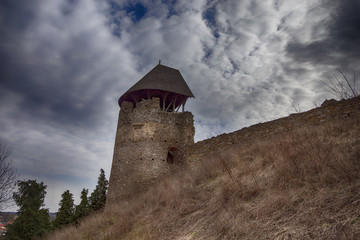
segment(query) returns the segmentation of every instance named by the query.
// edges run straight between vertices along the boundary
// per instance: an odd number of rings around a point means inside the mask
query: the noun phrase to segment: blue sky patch
[[[130,4],[126,6],[125,7],[124,9],[128,15],[130,15],[132,20],[135,22],[137,22],[141,20],[145,15],[147,12],[147,8],[143,5],[141,3],[138,3],[134,4]]]
[[[219,35],[218,31],[216,27],[216,20],[215,18],[216,10],[214,6],[209,8],[202,14],[203,18],[206,22],[207,25],[212,29],[214,37],[217,38],[219,37]]]

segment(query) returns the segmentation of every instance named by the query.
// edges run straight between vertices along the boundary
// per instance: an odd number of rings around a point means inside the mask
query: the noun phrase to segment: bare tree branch
[[[11,195],[16,185],[17,175],[17,171],[13,168],[12,164],[12,160],[10,158],[11,151],[9,147],[7,145],[0,143],[0,210],[5,209],[8,205],[11,199],[12,199],[12,195]]]
[[[345,80],[348,86],[347,90],[352,93],[352,96],[350,97],[356,97],[356,93],[355,90],[351,84],[350,83],[348,79],[344,73],[340,70],[338,70]],[[354,76],[354,86],[355,88],[355,74]]]
[[[289,101],[296,112],[296,113],[300,113],[301,111],[300,105],[299,104],[295,104],[295,102],[292,98],[288,97]]]
[[[326,87],[326,91],[330,93],[339,99],[348,99],[359,96],[360,92],[356,87],[356,83],[358,79],[356,77],[356,73],[354,69],[353,72],[353,81],[350,80],[343,71],[339,70],[337,70],[338,74],[332,73],[332,77],[328,77],[328,81],[327,82],[323,81],[321,81]]]

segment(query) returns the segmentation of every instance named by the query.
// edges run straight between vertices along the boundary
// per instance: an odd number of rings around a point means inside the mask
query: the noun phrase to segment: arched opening
[[[176,159],[176,152],[179,150],[176,148],[172,147],[171,146],[168,150],[166,162],[169,164],[174,164]]]
[[[168,151],[167,158],[167,160],[166,160],[168,164],[173,164],[174,162],[174,153],[172,151]]]

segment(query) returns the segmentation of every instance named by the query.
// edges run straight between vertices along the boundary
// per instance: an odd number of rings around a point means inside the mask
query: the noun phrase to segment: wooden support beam
[[[168,110],[172,104],[174,100],[173,98],[170,103],[166,109],[165,111],[169,111]]]
[[[181,105],[182,109],[182,112],[184,112],[184,106],[187,99],[186,97],[182,97],[181,104],[180,102],[179,108]]]
[[[186,102],[186,98],[183,102],[182,107],[182,112],[186,111],[184,110]]]
[[[137,99],[135,98],[133,94],[131,94],[131,96],[135,102],[136,103],[137,103]]]
[[[170,92],[166,92],[163,98],[163,109],[161,110],[165,111],[165,107],[166,99],[169,93]]]
[[[173,113],[175,111],[175,107],[177,98],[178,96],[176,94],[173,104]]]

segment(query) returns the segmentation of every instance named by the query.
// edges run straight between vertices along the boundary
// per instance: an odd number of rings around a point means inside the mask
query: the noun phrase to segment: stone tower
[[[193,115],[189,112],[184,112],[184,106],[188,98],[194,96],[178,70],[162,65],[160,63],[148,73],[132,87],[120,97],[118,102],[120,107],[111,173],[107,198],[107,206],[115,204],[120,201],[125,201],[130,199],[138,193],[144,190],[153,183],[155,179],[170,173],[175,169],[184,163],[183,150],[186,146],[194,143],[194,134]]]

